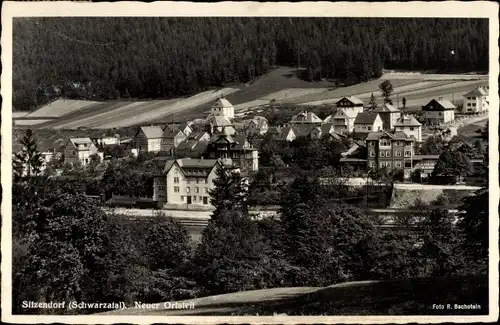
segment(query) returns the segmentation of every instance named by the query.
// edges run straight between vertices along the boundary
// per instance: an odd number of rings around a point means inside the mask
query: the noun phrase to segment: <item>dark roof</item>
[[[372,111],[378,113],[382,112],[395,113],[399,112],[401,111],[393,106],[393,105],[385,103],[384,105],[378,107],[374,110]]]
[[[427,103],[427,104],[423,106],[423,110],[429,110],[427,107],[432,103],[434,102],[438,104],[443,110],[454,110],[456,107],[448,100],[440,100],[432,99],[432,100]],[[435,109],[433,110],[439,110],[439,108]]]
[[[474,89],[463,95],[465,97],[473,97],[486,96],[488,95],[487,91],[483,88],[482,87],[478,87]]]
[[[378,113],[364,112],[360,113],[359,113],[356,118],[354,123],[357,124],[373,124],[376,119],[378,115]]]
[[[410,141],[416,140],[412,137],[407,136],[404,132],[399,131],[395,132],[380,131],[378,132],[371,132],[367,135],[366,140],[378,140],[383,136],[387,136],[395,140],[412,140]]]
[[[354,96],[348,96],[341,98],[338,102],[337,100],[337,104],[341,101],[345,99],[346,99],[355,105],[363,105],[363,101],[362,101],[358,98]]]
[[[295,124],[292,128],[296,136],[309,136],[312,131],[317,128],[319,127],[313,124]]]
[[[184,168],[195,169],[212,169],[219,161],[215,159],[201,159],[181,158],[183,159],[171,160],[166,161],[164,169],[164,173],[168,173],[174,164],[177,164],[184,172]]]
[[[267,133],[270,134],[280,134],[281,132],[281,128],[277,126],[273,126],[269,127],[269,128]]]

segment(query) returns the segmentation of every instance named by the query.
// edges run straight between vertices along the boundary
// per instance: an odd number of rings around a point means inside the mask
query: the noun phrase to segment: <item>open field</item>
[[[37,128],[75,129],[80,127],[95,128],[115,128],[153,123],[177,122],[206,117],[214,101],[223,94],[234,105],[236,116],[245,112],[267,104],[274,99],[277,104],[297,104],[307,106],[333,104],[344,96],[353,95],[368,103],[372,92],[377,98],[377,102],[381,104],[379,85],[383,79],[391,80],[394,88],[392,98],[395,104],[402,105],[402,98],[406,97],[406,105],[409,110],[417,110],[433,98],[441,97],[452,101],[457,105],[461,104],[463,94],[478,86],[488,85],[487,75],[445,75],[395,72],[386,73],[379,79],[346,87],[335,88],[333,83],[325,81],[315,82],[307,82],[298,78],[293,68],[279,67],[250,83],[217,90],[206,91],[190,97],[167,100],[116,101],[102,102],[67,100],[58,100],[29,114],[16,114],[16,125],[21,126],[32,125]]]
[[[56,114],[60,114],[59,118],[41,123],[37,124],[37,128],[72,129],[80,127],[95,128],[115,128],[147,123],[151,122],[155,123],[159,119],[164,118],[173,114],[181,113],[185,110],[198,105],[209,102],[211,103],[222,95],[226,95],[239,90],[236,88],[223,88],[225,89],[207,91],[184,99],[160,100],[134,101],[127,101],[123,100],[104,102],[76,101],[71,101],[67,113],[62,109],[63,101],[58,101],[43,107],[27,116],[35,115],[40,117],[45,115],[53,117]],[[29,122],[23,121],[24,126]]]
[[[155,304],[155,309],[141,309],[131,308],[106,312],[101,315],[146,315],[150,316],[203,315],[252,315],[267,316],[304,315],[457,315],[488,315],[488,277],[477,277],[442,277],[407,279],[400,279],[381,281],[364,281],[340,283],[325,287],[294,287],[276,288],[232,293],[186,300],[177,302],[194,305],[194,309],[167,309],[164,303]],[[479,309],[463,309],[457,308],[453,305],[450,309],[439,309],[433,308],[433,304],[439,304],[447,301],[451,304],[474,304],[480,305]]]

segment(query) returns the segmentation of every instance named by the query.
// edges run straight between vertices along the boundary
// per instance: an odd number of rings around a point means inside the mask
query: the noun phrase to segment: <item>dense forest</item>
[[[250,81],[277,65],[304,67],[303,78],[310,80],[326,78],[345,84],[352,84],[380,76],[382,69],[417,69],[449,72],[488,70],[488,23],[487,19],[308,18],[167,18],[93,17],[89,18],[15,18],[13,32],[13,105],[15,110],[32,109],[56,97],[107,99],[124,98],[167,98],[188,95],[214,87]]]

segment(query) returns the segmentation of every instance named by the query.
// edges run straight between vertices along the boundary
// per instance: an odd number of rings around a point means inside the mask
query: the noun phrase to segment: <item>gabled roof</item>
[[[217,99],[213,105],[213,107],[228,108],[233,107],[233,105],[226,99],[222,97],[218,99]]]
[[[210,170],[216,166],[219,161],[215,159],[201,159],[181,158],[183,159],[169,160],[165,163],[164,173],[168,173],[174,164],[177,164],[184,172],[183,168],[198,169],[208,169]]]
[[[412,135],[411,137],[400,131],[394,132],[380,131],[378,132],[371,132],[367,135],[366,140],[379,140],[381,137],[386,136],[392,139],[397,140],[409,140],[414,141],[415,139]]]
[[[352,103],[356,105],[363,105],[363,101],[358,98],[354,96],[346,96],[342,98],[335,104],[337,104],[341,101],[345,99],[346,99]]]
[[[88,148],[93,145],[93,143],[90,138],[86,137],[82,138],[70,138],[69,141],[75,148],[80,149],[79,146],[81,144],[86,145],[86,148]]]
[[[394,125],[395,126],[421,126],[422,124],[416,120],[416,118],[412,115],[403,115],[398,119]]]
[[[378,113],[382,112],[382,113],[386,112],[393,113],[399,112],[401,111],[393,106],[393,105],[385,103],[384,105],[380,106],[379,106],[374,110],[372,111]]]
[[[164,129],[162,137],[168,139],[173,139],[178,136],[185,136],[185,134],[178,128],[177,127],[173,128],[168,127]]]
[[[162,138],[163,134],[163,131],[161,127],[159,126],[141,126],[140,129],[148,139],[158,138]]]
[[[213,125],[217,127],[228,126],[232,126],[232,124],[230,120],[223,116],[211,116],[210,121]]]
[[[433,99],[427,103],[423,108],[424,108],[434,101],[435,102],[439,104],[444,110],[453,110],[457,108],[448,100],[439,100]]]
[[[362,112],[364,113],[360,113],[357,115],[354,123],[357,124],[373,124],[378,116],[379,116],[378,113],[366,112]]]
[[[308,124],[296,124],[292,126],[292,130],[293,130],[296,136],[306,136],[310,135],[313,130],[318,128],[321,130],[319,126]]]
[[[322,121],[316,114],[312,112],[303,111],[292,117],[292,121],[295,122],[315,123],[321,123]]]
[[[486,96],[488,95],[487,91],[483,88],[482,87],[478,87],[474,89],[463,95],[465,97],[473,97]]]

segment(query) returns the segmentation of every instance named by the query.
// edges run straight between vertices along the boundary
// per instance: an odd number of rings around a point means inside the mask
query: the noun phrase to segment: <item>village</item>
[[[70,138],[59,149],[51,148],[42,152],[44,163],[42,170],[53,160],[72,165],[87,166],[94,160],[104,163],[112,158],[105,154],[105,148],[121,146],[127,155],[136,157],[140,154],[148,153],[156,155],[156,159],[163,169],[162,173],[154,176],[153,195],[149,199],[161,206],[192,210],[197,207],[210,206],[208,191],[212,188],[217,163],[237,169],[246,176],[253,176],[259,169],[259,147],[264,138],[281,143],[290,143],[298,138],[327,139],[349,143],[348,150],[341,153],[340,170],[344,170],[353,181],[370,179],[370,174],[382,169],[387,173],[394,174],[401,173],[400,181],[408,183],[414,181],[411,176],[418,170],[420,183],[429,179],[439,158],[439,154],[419,154],[422,143],[430,137],[439,137],[447,141],[459,135],[457,131],[461,125],[486,119],[489,107],[487,87],[476,87],[464,95],[461,112],[448,100],[432,99],[424,106],[418,120],[412,113],[405,112],[404,108],[388,103],[370,106],[354,96],[346,96],[330,107],[332,113],[322,120],[312,111],[302,110],[283,125],[270,125],[265,116],[255,115],[251,118],[235,117],[234,106],[223,96],[214,102],[206,119],[199,119],[179,124],[138,126],[135,136],[122,139],[119,134],[106,134],[97,130],[89,130],[87,137]],[[472,158],[471,164],[479,164],[483,160]],[[55,170],[54,177],[61,176],[62,170]],[[456,118],[455,113],[460,114],[460,119]]]

